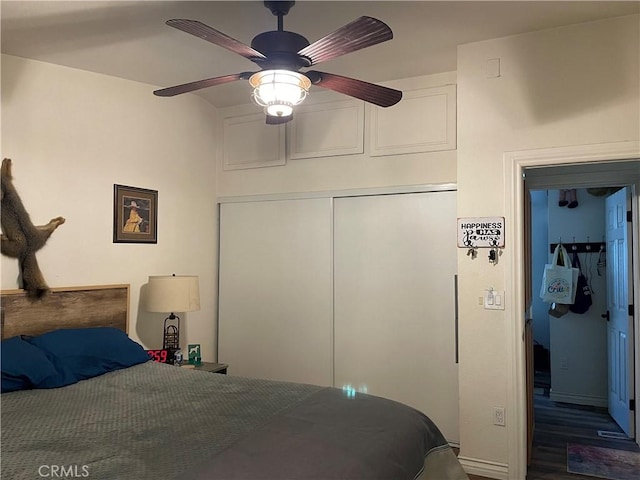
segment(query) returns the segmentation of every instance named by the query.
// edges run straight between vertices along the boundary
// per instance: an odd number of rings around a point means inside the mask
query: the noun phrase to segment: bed
[[[464,479],[468,478],[436,425],[422,413],[399,403],[374,396],[313,385],[278,382],[216,374],[147,361],[139,356],[143,348],[127,337],[129,286],[123,285],[53,289],[43,302],[33,303],[20,291],[2,291],[3,386],[1,417],[2,478],[29,479],[49,476],[106,479],[315,479],[321,480],[346,479]],[[41,351],[59,373],[64,363],[66,375],[84,375],[55,388],[35,381],[24,389],[4,392],[5,372],[17,360],[18,367],[39,362]],[[105,372],[81,372],[90,362],[78,360],[80,353],[100,352],[101,347],[119,363],[135,357],[135,364],[107,364]],[[13,354],[11,348],[27,344],[38,351]],[[63,348],[56,341],[72,336],[83,339]]]

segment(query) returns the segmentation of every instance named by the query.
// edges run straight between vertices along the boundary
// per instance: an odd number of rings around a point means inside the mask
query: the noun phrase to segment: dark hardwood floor
[[[544,376],[536,379],[537,393],[534,398],[535,420],[534,439],[531,463],[528,468],[527,480],[594,480],[596,477],[567,473],[567,443],[573,443],[640,452],[640,448],[633,440],[604,438],[597,432],[623,432],[610,416],[605,408],[597,408],[550,401],[547,380]],[[469,475],[470,480],[489,480],[484,477],[473,475]]]
[[[527,480],[544,480],[548,479],[561,480],[594,479],[594,477],[567,473],[567,444],[572,443],[640,452],[640,448],[631,439],[613,439],[600,436],[598,431],[623,433],[607,412],[606,408],[600,408],[553,402],[549,398],[547,389],[544,394],[536,394],[534,398],[535,420],[534,439],[531,464],[528,469]]]

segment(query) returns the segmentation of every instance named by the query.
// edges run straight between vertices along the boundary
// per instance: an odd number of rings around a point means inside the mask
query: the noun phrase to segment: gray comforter
[[[368,395],[345,396],[341,390],[316,386],[219,375],[149,362],[58,389],[25,391],[1,394],[2,479],[31,479],[49,476],[83,477],[100,480],[153,479],[348,479],[415,479],[428,464],[447,478],[464,478],[464,474],[441,434],[429,419],[415,410],[395,402]]]

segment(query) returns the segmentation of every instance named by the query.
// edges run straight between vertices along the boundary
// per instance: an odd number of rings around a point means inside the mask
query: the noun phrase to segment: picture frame
[[[202,364],[201,355],[201,349],[200,344],[189,344],[187,354],[188,352],[188,364],[195,365],[197,366]]]
[[[113,243],[142,243],[157,244],[157,220],[158,192],[154,190],[115,184],[114,185]]]

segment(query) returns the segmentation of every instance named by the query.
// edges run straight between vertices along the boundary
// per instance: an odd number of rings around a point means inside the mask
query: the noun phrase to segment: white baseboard
[[[501,480],[508,480],[508,465],[504,463],[495,462],[479,459],[460,456],[458,458],[466,473]]]
[[[551,390],[549,394],[550,400],[557,402],[569,403],[573,404],[584,405],[599,407],[608,407],[608,398],[604,397],[584,395],[580,395],[571,393],[559,392]]]

